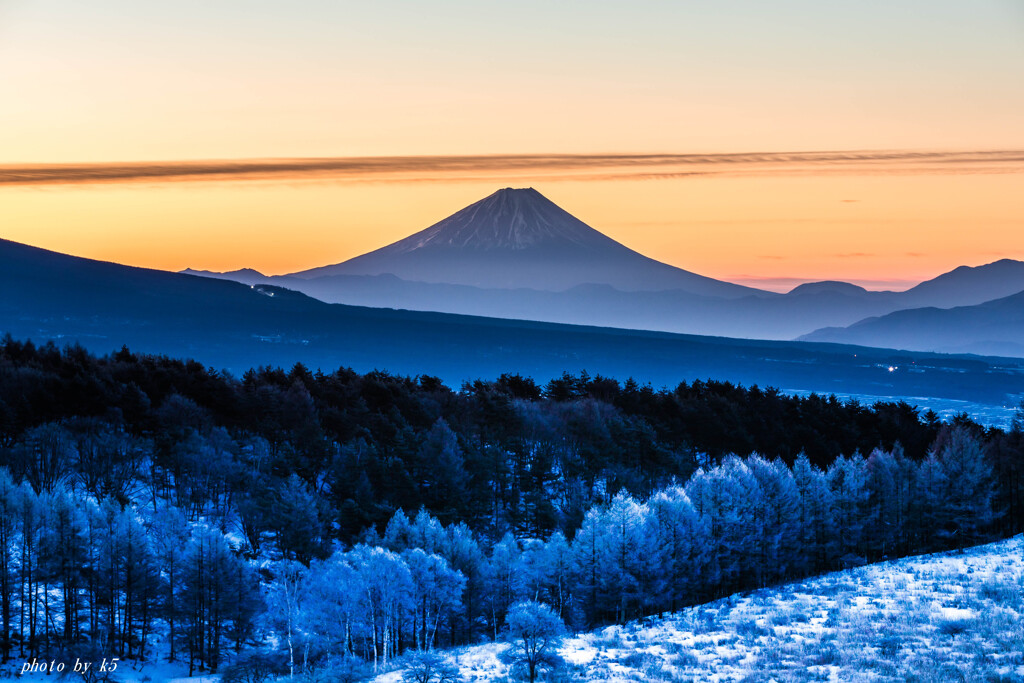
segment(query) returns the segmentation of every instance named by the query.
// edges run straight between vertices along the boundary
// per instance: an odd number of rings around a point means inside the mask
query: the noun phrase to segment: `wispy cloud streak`
[[[1013,150],[963,151],[839,151],[708,154],[539,154],[517,155],[356,157],[62,164],[0,165],[0,186],[30,186],[141,183],[330,180],[334,181],[379,182],[470,181],[501,178],[588,181],[665,179],[715,175],[751,175],[841,173],[870,174],[927,174],[1024,173],[1024,151]]]

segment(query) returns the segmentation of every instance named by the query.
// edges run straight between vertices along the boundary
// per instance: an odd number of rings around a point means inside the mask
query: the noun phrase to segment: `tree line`
[[[144,659],[154,649],[212,671],[271,632],[295,670],[330,662],[386,662],[402,652],[500,637],[511,607],[524,600],[540,601],[574,629],[643,616],[752,587],[887,557],[962,545],[1022,531],[1024,423],[1007,431],[982,428],[963,415],[946,424],[904,402],[865,405],[823,396],[795,397],[773,390],[703,380],[662,389],[587,375],[565,375],[542,386],[517,374],[450,389],[434,377],[259,368],[238,379],[193,362],[122,352],[99,358],[77,347],[37,346],[7,338],[0,344],[0,582],[3,594],[0,651],[3,658],[102,650]]]
[[[254,620],[263,607],[259,580],[248,562],[241,558],[218,530],[188,524],[175,506],[164,506],[147,514],[68,490],[38,491],[26,482],[16,483],[6,468],[0,468],[0,660],[7,662],[10,658],[73,661],[76,657],[98,661],[103,658],[146,659],[153,636],[160,633],[171,658],[187,658],[191,670],[200,667],[216,670],[226,649],[240,650],[253,636]]]
[[[349,543],[368,526],[382,528],[397,509],[427,509],[445,522],[462,521],[493,538],[572,532],[592,504],[622,489],[640,498],[733,454],[759,453],[792,464],[801,452],[817,467],[828,467],[838,455],[900,447],[912,460],[924,459],[943,427],[936,416],[901,401],[866,405],[829,396],[791,397],[771,388],[743,387],[708,379],[662,389],[585,374],[556,378],[542,387],[529,378],[513,374],[452,389],[433,376],[400,377],[381,372],[361,374],[343,368],[326,374],[297,365],[289,370],[257,368],[238,379],[198,363],[122,351],[99,358],[78,347],[39,346],[6,338],[0,342],[0,445],[16,473],[45,490],[70,478],[94,495],[126,503],[142,496],[172,499],[189,518],[242,516],[250,552],[257,553],[263,538],[284,535],[297,525],[281,523],[283,514],[305,520],[312,536],[285,541],[301,559],[324,552],[323,537]],[[1019,529],[1024,491],[1016,463],[1020,445],[996,429],[982,435],[1009,485],[1000,490],[1008,528]],[[58,441],[48,448],[39,446],[40,430],[57,432]]]
[[[513,606],[526,602],[545,603],[559,619],[577,630],[654,615],[742,591],[887,558],[962,547],[989,539],[999,511],[994,508],[996,481],[980,440],[966,428],[954,427],[924,461],[915,462],[899,451],[874,450],[868,457],[841,457],[823,471],[801,455],[791,468],[779,459],[729,456],[720,464],[696,472],[685,484],[673,484],[642,501],[623,491],[588,510],[572,539],[557,531],[546,538],[517,539],[510,534],[489,545],[462,524],[444,525],[424,509],[412,518],[399,511],[381,533],[367,532],[360,544],[309,564],[293,566],[274,583],[277,627],[286,637],[296,670],[348,656],[379,664],[401,651],[501,637]]]

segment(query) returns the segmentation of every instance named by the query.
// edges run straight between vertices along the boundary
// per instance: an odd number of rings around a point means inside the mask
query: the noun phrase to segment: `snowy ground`
[[[1009,540],[954,553],[915,557],[835,573],[805,581],[734,596],[667,616],[607,628],[565,639],[560,652],[567,666],[546,680],[619,682],[702,681],[784,682],[789,681],[916,681],[923,683],[947,681],[1024,682],[1024,535]],[[453,650],[466,681],[515,681],[498,655],[508,646],[498,643]],[[120,668],[113,680],[138,682],[213,683],[220,677],[189,677],[182,665],[148,664],[138,669]],[[30,674],[20,678],[8,668],[0,676],[41,683],[58,679],[56,675]],[[399,683],[401,670],[376,677],[377,683]]]
[[[128,661],[117,663],[117,667],[111,675],[111,680],[121,683],[219,683],[221,676],[200,675],[189,677],[187,664],[179,663],[153,662],[141,663]],[[66,662],[64,672],[54,671],[50,673],[36,672],[19,675],[24,663],[14,662],[10,665],[0,670],[0,678],[10,678],[27,683],[52,683],[63,680],[74,681],[82,681],[83,677],[72,672],[75,662]],[[102,661],[89,664],[95,669],[102,665]]]
[[[569,664],[554,680],[619,681],[921,681],[1024,681],[1024,535],[1009,540],[956,553],[916,557],[835,573],[801,582],[726,598],[669,616],[607,628],[565,640],[560,653]],[[493,644],[459,650],[459,664],[467,681],[509,681],[507,669],[497,656],[505,646]],[[378,683],[395,683],[401,676],[396,672],[377,678]]]

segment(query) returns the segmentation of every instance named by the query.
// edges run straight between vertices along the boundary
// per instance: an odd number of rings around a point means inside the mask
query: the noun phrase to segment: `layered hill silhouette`
[[[583,223],[532,189],[504,189],[403,240],[342,263],[283,276],[265,277],[250,269],[223,274],[186,270],[193,274],[232,279],[249,284],[265,282],[300,291],[327,302],[380,307],[708,335],[781,340],[794,339],[826,327],[843,327],[861,320],[910,308],[972,305],[1024,291],[1024,262],[1005,260],[977,267],[964,266],[903,292],[871,292],[850,283],[829,281],[804,284],[783,295],[739,286],[694,274],[640,255]]]
[[[1022,367],[1017,361],[906,353],[827,344],[756,341],[518,321],[328,304],[284,288],[260,284],[252,285],[125,266],[68,256],[0,239],[0,333],[41,342],[78,343],[97,353],[113,352],[127,344],[133,351],[194,358],[205,364],[239,373],[257,365],[290,366],[297,362],[328,371],[344,366],[361,371],[380,369],[403,374],[438,376],[456,386],[465,379],[493,378],[504,372],[521,373],[542,381],[568,372],[586,371],[673,387],[678,381],[709,378],[790,389],[887,395],[944,397],[998,404],[1019,390]],[[914,369],[896,372],[887,369],[895,365]]]
[[[913,350],[935,350],[957,353],[997,354],[1024,357],[1024,291],[1010,296],[977,305],[941,309],[932,307],[904,310],[877,317],[873,317],[843,328],[825,328],[804,336],[803,340],[859,344]]]
[[[962,266],[918,285],[902,293],[900,297],[901,308],[935,307],[948,308],[978,304],[1009,296],[1024,291],[1024,262],[1010,259],[1004,259],[977,267]]]
[[[193,275],[203,277],[229,280],[250,285],[267,283],[271,278],[251,268],[244,268],[235,271],[221,272],[216,271],[187,269],[180,272],[183,274]]]

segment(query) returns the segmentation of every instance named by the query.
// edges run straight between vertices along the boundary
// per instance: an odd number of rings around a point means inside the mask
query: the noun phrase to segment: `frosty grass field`
[[[736,595],[660,617],[565,638],[559,651],[566,664],[544,680],[562,681],[750,681],[850,681],[974,681],[995,682],[1024,681],[1024,534],[1010,539],[957,552],[917,556],[824,575],[804,581]],[[499,655],[509,645],[493,643],[447,651],[456,658],[465,681],[517,681]],[[220,676],[185,677],[182,665],[149,664],[135,670],[129,663],[120,670],[114,680],[144,682],[215,683]],[[400,667],[375,678],[376,683],[400,683],[404,671]],[[22,681],[52,681],[56,676],[29,673]]]
[[[1024,535],[1004,541],[955,552],[904,558],[729,597],[672,614],[566,638],[560,651],[567,665],[548,679],[600,681],[895,681],[1024,681]],[[466,681],[513,681],[498,655],[508,645],[490,644],[459,649],[456,656]],[[377,677],[377,683],[398,683],[400,670]]]

